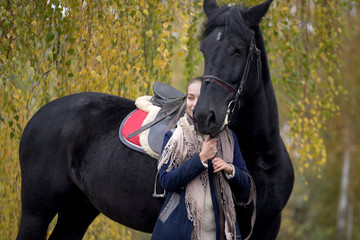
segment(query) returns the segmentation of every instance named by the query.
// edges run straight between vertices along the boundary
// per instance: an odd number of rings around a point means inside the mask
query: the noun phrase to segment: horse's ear
[[[262,3],[254,6],[250,8],[249,7],[245,13],[244,19],[249,27],[254,27],[252,26],[258,25],[267,12],[272,2],[272,0],[268,0],[268,1]]]
[[[204,0],[203,8],[205,13],[208,19],[214,11],[215,10],[219,8],[218,4],[217,4],[216,0]]]

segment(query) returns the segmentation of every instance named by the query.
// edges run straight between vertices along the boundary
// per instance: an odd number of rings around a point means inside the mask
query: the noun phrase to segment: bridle
[[[231,85],[221,79],[221,78],[214,75],[205,75],[202,77],[202,81],[209,82],[214,82],[221,86],[225,88],[229,91],[234,94],[234,98],[230,101],[228,105],[227,112],[223,126],[219,132],[221,132],[230,122],[231,117],[235,109],[240,107],[240,100],[245,96],[244,87],[245,84],[248,79],[251,64],[256,57],[257,65],[257,75],[258,81],[260,78],[260,68],[261,64],[260,57],[261,52],[256,46],[254,35],[253,34],[252,38],[244,70],[238,89],[234,89]]]

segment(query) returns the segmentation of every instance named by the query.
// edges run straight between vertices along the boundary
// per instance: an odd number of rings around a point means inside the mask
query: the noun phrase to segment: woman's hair
[[[188,81],[186,87],[186,97],[188,94],[188,89],[191,84],[198,82],[202,83],[202,78],[203,77],[200,76],[196,77]]]
[[[178,121],[185,113],[186,111],[186,100],[188,93],[188,89],[191,84],[198,82],[202,83],[202,78],[203,77],[199,76],[188,81],[186,85],[186,97],[185,95],[184,100],[182,104],[182,105],[179,110],[176,114],[176,115],[170,123],[170,129],[171,129],[175,128]]]

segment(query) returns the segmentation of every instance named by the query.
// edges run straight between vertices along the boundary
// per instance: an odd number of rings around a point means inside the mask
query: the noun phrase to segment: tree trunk
[[[350,144],[351,146],[350,133],[350,129],[351,125],[347,113],[345,113],[344,116],[345,123],[344,142],[344,151],[342,168],[340,188],[339,202],[338,207],[337,230],[337,240],[351,240],[352,222],[352,208],[349,203],[349,194],[351,159],[351,149]]]

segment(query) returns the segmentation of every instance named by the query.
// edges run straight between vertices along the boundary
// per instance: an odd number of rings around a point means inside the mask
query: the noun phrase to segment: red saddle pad
[[[142,147],[141,146],[138,134],[132,138],[128,138],[128,135],[137,130],[140,129],[144,121],[148,114],[148,113],[143,111],[139,109],[136,110],[136,111],[131,114],[131,115],[126,121],[122,129],[122,133],[125,139],[130,142],[140,147]]]

